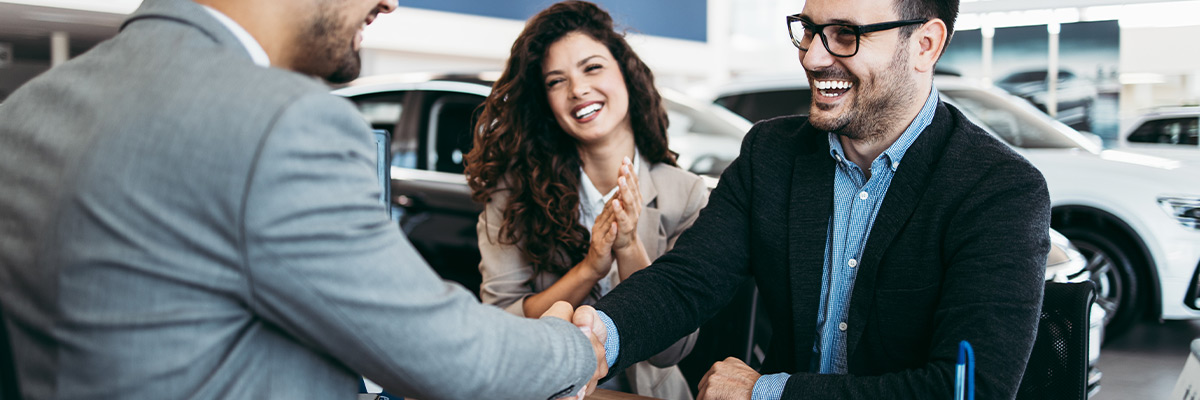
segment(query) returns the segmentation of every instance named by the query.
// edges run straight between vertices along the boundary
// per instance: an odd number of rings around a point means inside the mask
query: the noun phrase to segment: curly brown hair
[[[563,131],[551,113],[542,72],[544,56],[551,45],[571,33],[582,33],[605,45],[619,65],[630,97],[629,112],[637,149],[648,162],[676,165],[675,154],[669,150],[667,135],[668,117],[650,70],[635,53],[621,34],[615,31],[610,15],[594,4],[586,1],[563,1],[549,7],[530,19],[513,45],[504,71],[486,100],[475,130],[473,149],[465,156],[466,172],[474,201],[487,203],[498,190],[509,191],[509,202],[504,212],[499,241],[508,244],[524,243],[522,252],[530,261],[535,273],[547,272],[561,275],[581,261],[588,250],[590,234],[579,222],[579,172],[581,165],[575,139]]]

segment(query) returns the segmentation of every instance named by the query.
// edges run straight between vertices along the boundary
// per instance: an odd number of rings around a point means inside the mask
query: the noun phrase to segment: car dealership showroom
[[[456,398],[477,389],[475,398],[520,398],[545,384],[554,398],[917,398],[1130,399],[1200,399],[1200,46],[1200,0],[591,0],[585,3],[530,0],[0,0],[0,246],[0,398],[139,398],[165,392],[190,398],[295,397],[358,382],[358,398]],[[550,319],[560,303],[588,340],[540,339],[562,356],[559,364],[534,361],[528,334],[471,335],[478,323],[496,329]],[[287,367],[335,376],[271,378],[254,369]],[[643,335],[685,334],[677,358],[656,361],[669,341]],[[731,369],[740,367],[741,393],[721,393]],[[355,66],[322,76],[326,55]],[[485,374],[454,364],[468,351]],[[583,381],[567,374],[587,359]],[[392,283],[431,279],[418,290]],[[527,332],[557,333],[539,324]],[[823,189],[822,201],[802,202]]]

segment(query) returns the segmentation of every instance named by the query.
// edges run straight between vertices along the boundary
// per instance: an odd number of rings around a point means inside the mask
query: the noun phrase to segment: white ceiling
[[[1102,6],[1159,3],[1172,2],[1168,0],[963,0],[960,4],[960,13],[980,13],[1035,10],[1091,7]]]

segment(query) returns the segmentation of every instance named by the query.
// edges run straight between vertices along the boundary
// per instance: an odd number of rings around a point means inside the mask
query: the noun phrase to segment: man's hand
[[[698,386],[698,400],[750,399],[755,384],[761,375],[753,370],[741,360],[733,357],[729,357],[723,361],[715,363],[702,379]]]
[[[590,340],[597,359],[597,367],[590,381],[573,397],[565,397],[558,400],[574,399],[581,400],[595,390],[599,379],[607,375],[608,371],[604,345],[607,337],[607,329],[596,313],[595,309],[589,306],[582,306],[577,310],[573,309],[570,303],[563,301],[556,301],[540,318],[553,317],[570,321],[580,328],[584,335]]]
[[[573,320],[574,310],[573,306],[569,302],[563,301],[558,301],[553,304],[539,318],[555,317],[569,322]]]
[[[572,322],[582,330],[585,335],[592,341],[592,345],[597,359],[597,368],[592,378],[586,386],[583,395],[590,395],[596,388],[598,380],[602,378],[608,374],[608,365],[604,346],[607,338],[607,328],[600,319],[595,309],[590,306],[582,306],[575,310]]]

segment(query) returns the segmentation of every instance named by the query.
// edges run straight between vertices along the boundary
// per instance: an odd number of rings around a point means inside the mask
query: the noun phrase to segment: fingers
[[[602,210],[600,214],[596,218],[594,226],[598,226],[612,220],[614,217],[614,212],[612,208],[612,202],[610,201]]]
[[[640,207],[640,205],[644,204],[640,190],[640,179],[634,169],[632,162],[627,161],[629,174],[627,174],[629,181],[629,186],[631,191],[635,196],[634,202]]]
[[[575,310],[572,321],[575,325],[582,328],[586,327],[602,342],[607,339],[607,329],[594,308],[590,306],[584,305]]]
[[[723,361],[714,364],[702,379],[698,387],[697,400],[740,399],[749,398],[760,375],[741,360],[733,357],[729,357]]]
[[[541,316],[541,318],[550,317],[554,317],[569,321],[573,321],[574,307],[569,303],[565,301],[557,301],[545,312]]]
[[[612,203],[613,214],[617,222],[620,226],[626,228],[622,231],[628,231],[636,227],[636,217],[630,215],[626,212],[626,208],[620,199],[613,199]]]
[[[620,198],[625,199],[625,205],[632,211],[635,218],[640,215],[640,208],[644,203],[640,192],[639,179],[633,169],[633,166],[627,157],[623,160],[623,164],[619,172],[618,185],[620,189]]]
[[[598,380],[602,378],[608,374],[608,365],[604,345],[607,338],[607,329],[599,318],[594,308],[587,306],[582,306],[574,313],[572,321],[585,335],[592,342],[592,346],[597,360],[597,367],[591,380],[585,387],[585,393],[590,394],[594,391]]]

